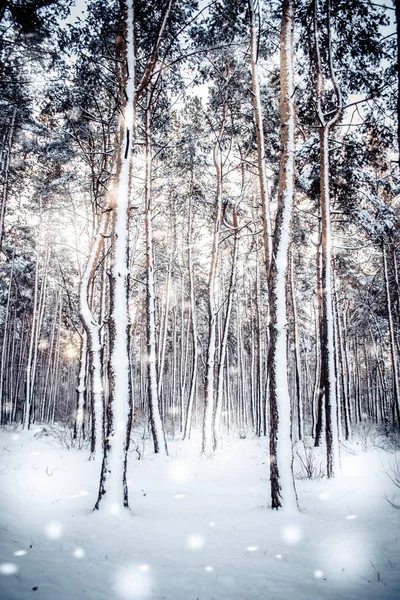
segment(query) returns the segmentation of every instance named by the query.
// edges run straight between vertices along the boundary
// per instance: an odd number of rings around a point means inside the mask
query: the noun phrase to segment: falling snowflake
[[[352,520],[357,519],[357,515],[351,514],[349,515],[348,515],[345,517],[347,521],[348,520]]]
[[[318,579],[322,578],[323,576],[324,575],[322,570],[318,570],[314,571],[314,577]]]
[[[114,503],[109,506],[109,511],[112,515],[116,515],[120,513],[121,508],[119,504],[118,503]]]
[[[78,559],[83,558],[85,555],[85,551],[83,548],[79,547],[78,547],[74,550],[73,555],[74,557]]]
[[[187,481],[191,479],[193,475],[191,466],[189,462],[181,460],[177,460],[172,462],[169,466],[167,470],[168,477],[175,483],[182,483]]]
[[[318,495],[318,497],[319,499],[325,501],[330,499],[330,497],[329,493],[325,492],[323,492]]]
[[[246,548],[247,553],[248,552],[254,552],[258,550],[258,546],[252,545],[248,546]]]
[[[140,564],[138,568],[140,572],[149,572],[150,568],[150,566],[146,564]]]
[[[205,540],[203,536],[199,535],[192,535],[187,538],[187,545],[190,549],[195,550],[200,550],[204,548],[205,544]]]
[[[19,550],[14,552],[14,556],[23,556],[27,554],[26,550]]]
[[[211,521],[209,524],[209,527],[214,527],[215,526],[215,522]]]
[[[370,572],[371,567],[370,556],[372,552],[372,547],[368,540],[356,532],[354,528],[349,528],[347,533],[345,529],[331,537],[327,537],[325,541],[328,552],[319,558],[324,561],[320,565],[323,570],[331,575],[332,573],[341,574],[345,570],[346,574],[351,576],[364,574],[365,575]]]
[[[207,572],[212,572],[214,569],[215,568],[211,566],[207,566],[203,569]]]
[[[56,522],[51,522],[47,524],[45,528],[45,532],[46,536],[50,539],[57,539],[61,537],[63,531],[63,527],[60,523]]]
[[[186,495],[184,494],[178,494],[174,495],[174,498],[177,499],[181,499],[186,497]]]
[[[282,537],[287,544],[295,544],[299,542],[301,540],[302,536],[300,529],[296,526],[291,525],[283,528],[282,535]]]
[[[148,574],[138,571],[138,567],[130,566],[132,567],[122,568],[117,572],[114,585],[114,589],[119,598],[123,600],[142,600],[150,595],[152,586],[152,582]]]
[[[275,555],[276,559],[280,560],[281,558],[282,560],[282,554],[277,554]]]
[[[1,564],[0,565],[0,573],[4,575],[12,575],[18,572],[18,567],[16,564],[12,563],[3,563]]]

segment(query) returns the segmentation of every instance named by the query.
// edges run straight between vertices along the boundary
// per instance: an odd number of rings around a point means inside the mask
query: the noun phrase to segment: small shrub
[[[299,442],[294,449],[294,472],[296,479],[303,480],[309,479],[310,480],[319,479],[324,477],[326,473],[326,468],[324,459],[320,456],[310,440],[305,439],[303,442]]]
[[[400,456],[394,452],[393,454],[393,458],[389,464],[387,468],[384,467],[385,472],[393,483],[400,489]],[[400,505],[396,501],[396,495],[393,495],[391,499],[385,494],[384,498],[392,507],[396,509],[400,509]]]
[[[46,425],[34,436],[37,438],[47,437],[52,439],[63,448],[69,450],[74,448],[79,449],[87,448],[89,445],[89,440],[83,438],[82,434],[75,437],[74,432],[74,427],[69,424],[59,424],[55,425]]]
[[[380,448],[389,452],[395,452],[400,449],[400,430],[388,424],[378,427],[378,440],[376,446]]]

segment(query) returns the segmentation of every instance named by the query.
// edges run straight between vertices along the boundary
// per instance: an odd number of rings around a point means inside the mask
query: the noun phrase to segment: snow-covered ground
[[[335,480],[297,481],[297,488],[301,510],[296,516],[269,509],[268,465],[265,440],[249,439],[231,441],[214,460],[201,459],[198,454],[199,444],[170,443],[170,458],[158,458],[148,452],[139,462],[133,452],[129,464],[129,493],[131,512],[107,514],[92,511],[97,495],[99,465],[87,460],[87,451],[65,450],[47,437],[36,438],[34,430],[28,433],[2,431],[0,437],[0,600],[82,600],[262,600],[400,599],[400,511],[390,506],[383,496],[400,498],[400,492],[385,472],[394,456],[382,450],[351,454],[342,452],[342,475]]]

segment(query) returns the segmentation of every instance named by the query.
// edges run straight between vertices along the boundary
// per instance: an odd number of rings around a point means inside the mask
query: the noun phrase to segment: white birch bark
[[[5,144],[1,158],[1,166],[3,185],[0,212],[0,249],[1,251],[4,233],[4,225],[8,192],[9,175],[10,171],[10,165],[13,141],[14,136],[16,115],[17,109],[14,107],[10,127],[8,134],[8,139]]]
[[[395,413],[397,416],[397,421],[400,425],[400,388],[399,379],[397,358],[392,311],[388,271],[386,246],[383,241],[382,248],[382,252],[384,272],[384,277],[386,298],[388,317],[390,344],[391,359],[392,363],[393,381],[394,402],[395,408]]]
[[[150,419],[154,448],[154,452],[168,454],[168,450],[159,407],[159,383],[157,369],[156,336],[156,313],[154,267],[154,252],[152,200],[152,152],[151,129],[151,105],[152,97],[151,90],[148,88],[145,116],[146,154],[145,204],[146,251],[147,300],[146,305],[147,314],[148,392]]]
[[[202,438],[202,453],[208,457],[212,456],[214,450],[213,437],[213,418],[214,410],[215,378],[214,371],[215,367],[217,311],[215,298],[216,294],[215,285],[216,285],[218,266],[218,254],[222,212],[222,156],[219,139],[214,146],[213,158],[216,175],[216,205],[210,269],[208,283],[208,310],[209,328],[207,352],[206,377],[206,385],[204,405],[203,427]]]
[[[293,251],[291,251],[290,260],[290,289],[292,306],[293,320],[293,337],[295,361],[295,379],[296,399],[298,422],[298,439],[302,441],[304,436],[303,413],[302,381],[300,346],[299,348],[300,340],[298,330],[297,303],[296,298],[296,293],[294,281],[294,266]]]
[[[88,350],[87,333],[85,329],[82,334],[81,343],[79,368],[77,392],[77,404],[75,424],[75,437],[80,441],[84,436],[84,423],[85,421],[84,408],[86,401],[86,394],[87,388],[86,384],[87,366]]]
[[[329,134],[330,130],[340,118],[342,111],[342,98],[333,67],[331,47],[330,16],[330,4],[329,0],[327,6],[327,20],[328,50],[327,55],[330,81],[333,87],[337,102],[337,107],[329,120],[324,113],[322,105],[323,97],[323,75],[318,32],[318,1],[315,0],[314,26],[316,61],[316,99],[317,113],[320,123],[320,182],[321,228],[321,284],[322,306],[321,341],[321,381],[324,389],[325,399],[325,427],[327,451],[327,473],[328,479],[334,477],[339,464],[339,445],[337,421],[337,408],[333,313],[332,304],[332,284],[331,251],[332,246],[331,231],[330,198],[329,145]]]
[[[95,508],[117,513],[124,507],[128,507],[128,491],[126,479],[126,470],[132,414],[132,409],[128,347],[129,343],[128,336],[129,321],[127,297],[128,281],[128,217],[130,193],[130,180],[135,124],[135,65],[134,30],[134,0],[124,0],[124,17],[125,21],[124,42],[121,34],[118,41],[121,51],[122,66],[120,76],[121,96],[123,100],[119,121],[119,137],[116,174],[111,196],[112,222],[112,252],[110,278],[110,315],[109,319],[110,339],[110,353],[109,372],[110,392],[107,413],[107,422],[102,469],[98,499]]]
[[[227,306],[223,326],[223,330],[218,368],[217,385],[217,391],[214,415],[213,420],[214,449],[220,448],[222,443],[221,426],[221,416],[223,400],[223,392],[224,372],[226,359],[228,335],[229,331],[236,281],[238,254],[239,239],[237,213],[236,207],[233,207],[233,216],[234,244],[231,269],[231,273],[228,296]]]
[[[4,390],[5,368],[7,351],[8,337],[8,333],[10,326],[10,309],[11,295],[14,273],[15,251],[15,247],[13,251],[8,289],[7,301],[4,328],[3,340],[1,356],[0,377],[0,425],[2,425],[5,420],[6,414],[3,415],[4,405]],[[11,404],[8,411],[11,412]]]
[[[93,410],[92,415],[92,426],[93,434],[90,459],[100,460],[103,455],[103,438],[104,404],[103,372],[102,355],[101,326],[92,311],[90,304],[90,289],[93,282],[95,270],[102,249],[104,238],[108,228],[109,212],[107,211],[102,213],[86,264],[83,270],[80,284],[79,305],[80,317],[86,332],[88,349],[90,360],[91,393]],[[80,379],[80,386],[83,380]]]
[[[294,190],[295,164],[295,116],[294,93],[294,31],[294,0],[283,0],[283,11],[281,24],[280,55],[281,90],[280,101],[281,123],[281,143],[278,205],[275,228],[274,245],[274,254],[270,274],[270,350],[269,354],[270,376],[270,463],[272,508],[284,508],[292,511],[298,507],[293,475],[293,456],[291,438],[291,402],[289,394],[287,345],[287,307],[286,288],[288,280],[288,260],[291,236]]]
[[[253,0],[248,0],[250,20],[250,53],[252,80],[253,101],[255,122],[256,126],[257,146],[258,170],[262,212],[265,261],[266,268],[269,269],[272,253],[272,240],[271,221],[269,208],[268,187],[266,170],[265,147],[263,117],[258,66],[258,49],[256,19],[256,2]]]
[[[188,203],[188,272],[189,282],[190,304],[190,313],[192,333],[192,347],[193,359],[192,370],[187,407],[183,440],[190,438],[193,408],[195,396],[197,376],[198,366],[198,343],[197,320],[195,301],[195,291],[193,265],[192,248],[192,198],[189,196]]]
[[[23,429],[29,429],[31,422],[31,411],[32,389],[32,367],[36,335],[36,331],[38,318],[38,304],[39,282],[39,273],[40,253],[41,239],[42,217],[40,215],[40,220],[36,254],[35,277],[34,284],[33,307],[30,336],[28,355],[26,370],[26,380],[25,401],[23,425]]]

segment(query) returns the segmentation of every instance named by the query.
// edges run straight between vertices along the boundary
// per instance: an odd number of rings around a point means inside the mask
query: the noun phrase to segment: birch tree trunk
[[[193,200],[190,194],[188,202],[188,272],[189,282],[190,304],[190,314],[192,333],[192,356],[193,354],[192,372],[190,384],[183,440],[190,438],[190,434],[194,401],[196,388],[198,365],[198,341],[195,290],[193,266],[192,247],[192,226],[193,211],[192,204]]]
[[[103,211],[99,222],[97,231],[91,247],[88,260],[82,274],[79,299],[79,312],[87,337],[87,343],[90,366],[92,417],[91,459],[99,459],[103,453],[104,401],[103,372],[101,324],[94,315],[90,305],[90,290],[94,282],[95,272],[102,249],[109,222],[110,211]],[[79,386],[81,386],[84,373],[82,372],[80,376]]]
[[[298,331],[297,304],[296,299],[296,292],[294,282],[294,265],[293,252],[291,249],[290,258],[290,289],[292,309],[293,327],[293,337],[295,361],[295,392],[297,413],[298,421],[297,426],[298,439],[302,440],[304,435],[303,430],[303,408],[302,385],[301,370],[300,341]]]
[[[40,221],[36,255],[35,278],[34,283],[33,306],[28,356],[26,370],[26,379],[25,402],[23,425],[23,429],[29,429],[31,424],[32,398],[32,370],[34,350],[36,335],[36,330],[38,326],[38,311],[39,275],[40,251],[42,218],[40,215]]]
[[[146,164],[145,187],[145,216],[146,238],[146,270],[147,298],[146,305],[147,327],[147,362],[148,384],[148,397],[150,421],[154,447],[154,452],[168,454],[168,450],[159,407],[159,382],[157,370],[156,335],[156,315],[154,269],[154,245],[152,221],[153,217],[152,208],[152,151],[151,128],[151,109],[152,93],[148,88],[146,101],[145,120],[145,144]]]
[[[9,178],[11,157],[14,134],[17,108],[13,109],[10,127],[8,133],[8,139],[5,143],[1,155],[1,167],[2,191],[2,195],[0,209],[0,249],[1,251],[4,234],[4,225],[7,201],[8,197]]]
[[[131,165],[135,126],[135,65],[134,30],[134,0],[125,0],[123,7],[124,15],[124,31],[119,34],[117,41],[117,53],[122,65],[119,75],[120,95],[122,104],[119,120],[119,135],[117,149],[116,170],[110,205],[112,216],[111,228],[112,236],[110,280],[110,309],[109,324],[110,358],[108,370],[109,380],[109,394],[103,459],[98,496],[95,509],[104,508],[110,512],[117,513],[123,507],[128,507],[128,490],[126,476],[127,460],[132,418],[132,406],[129,358],[129,321],[127,295],[128,289],[128,231]]]
[[[206,374],[206,386],[204,404],[203,431],[202,434],[202,453],[209,457],[212,456],[214,448],[213,439],[213,425],[214,403],[215,386],[214,379],[216,344],[216,327],[217,323],[216,292],[215,287],[217,278],[218,266],[219,242],[222,214],[222,156],[220,142],[222,135],[222,127],[219,138],[214,145],[213,160],[216,173],[216,192],[215,215],[210,269],[208,283],[208,313],[209,325],[207,355]]]
[[[295,117],[294,94],[294,0],[283,0],[280,40],[280,68],[281,80],[280,103],[280,162],[278,204],[275,226],[273,257],[271,264],[269,282],[270,333],[269,366],[270,379],[269,383],[270,415],[270,458],[271,504],[273,509],[283,508],[294,509],[298,506],[293,475],[293,456],[291,438],[291,403],[289,393],[287,345],[287,307],[286,288],[288,281],[288,260],[291,236],[294,192],[295,162]]]
[[[263,117],[258,66],[258,46],[256,22],[256,0],[248,0],[249,13],[250,19],[250,54],[252,81],[253,100],[254,114],[256,127],[257,145],[258,173],[262,210],[263,230],[264,246],[265,264],[268,271],[272,255],[272,235],[268,196],[268,188],[266,170],[265,147]]]
[[[340,118],[342,111],[342,98],[334,72],[332,59],[331,46],[330,1],[327,2],[327,26],[328,45],[327,58],[329,73],[329,80],[333,88],[337,103],[335,110],[330,112],[331,118],[327,119],[322,107],[324,86],[322,65],[318,33],[318,0],[314,0],[314,23],[316,70],[316,99],[317,113],[320,124],[319,132],[320,142],[320,195],[321,217],[321,283],[322,305],[321,334],[321,386],[324,390],[325,408],[325,425],[327,456],[327,473],[328,479],[334,477],[339,460],[339,446],[337,420],[337,409],[333,311],[332,307],[331,236],[330,194],[329,143],[329,136],[330,130]]]
[[[84,439],[86,434],[85,427],[85,408],[87,400],[87,379],[88,347],[86,330],[84,330],[82,334],[81,343],[79,364],[80,364],[78,379],[76,407],[76,414],[74,430],[74,438],[79,440]]]
[[[11,328],[10,321],[10,309],[11,297],[14,273],[15,251],[15,246],[13,251],[8,289],[6,310],[4,326],[3,340],[1,356],[0,375],[0,425],[2,425],[5,420],[6,413],[3,415],[4,408],[9,414],[11,411],[11,405],[5,408],[4,398],[5,368],[6,364],[7,346],[9,337],[8,333]]]
[[[397,358],[395,338],[394,327],[392,312],[392,305],[391,301],[389,280],[386,245],[384,241],[382,244],[382,255],[384,271],[384,277],[386,300],[388,316],[389,335],[393,377],[394,415],[398,425],[400,425],[400,388],[399,379]]]
[[[234,242],[230,280],[228,294],[228,298],[223,330],[218,368],[217,385],[217,391],[214,415],[213,418],[214,449],[220,448],[222,442],[221,429],[221,415],[223,399],[223,390],[224,372],[226,359],[227,345],[233,302],[236,283],[236,278],[239,240],[237,210],[236,207],[233,207],[233,220]]]

